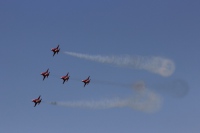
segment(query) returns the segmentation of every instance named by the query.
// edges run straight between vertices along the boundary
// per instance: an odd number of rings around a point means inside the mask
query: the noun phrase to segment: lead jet
[[[38,106],[41,102],[43,100],[39,98],[42,96],[40,96],[37,98],[32,100],[32,103],[33,101],[35,103],[34,108],[38,103]]]
[[[63,78],[63,83],[64,85],[65,81],[68,81],[70,76],[69,77],[69,73],[68,71],[67,75],[61,77],[62,80]]]
[[[90,76],[86,79],[81,81],[84,83],[84,88],[85,86],[85,85],[89,84],[91,79],[90,80]]]
[[[50,73],[48,68],[46,71],[41,73],[42,77],[43,75],[43,81],[47,76],[47,79]]]
[[[59,45],[55,48],[52,48],[51,50],[53,53],[54,51],[53,56],[57,53],[57,55],[60,50]]]

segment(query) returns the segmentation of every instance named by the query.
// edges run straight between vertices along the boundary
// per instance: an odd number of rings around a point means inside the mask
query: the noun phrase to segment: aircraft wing
[[[37,103],[36,101],[34,107],[38,104]]]

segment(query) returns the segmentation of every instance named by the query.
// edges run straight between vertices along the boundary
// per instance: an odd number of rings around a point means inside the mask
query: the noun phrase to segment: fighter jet
[[[38,106],[41,102],[43,100],[39,98],[42,96],[40,96],[37,98],[32,100],[32,103],[33,101],[35,103],[34,108],[38,103]]]
[[[69,72],[68,71],[67,75],[61,77],[62,80],[63,78],[63,83],[64,85],[65,81],[68,81],[70,76],[68,76]]]
[[[57,55],[60,50],[59,45],[55,48],[52,48],[51,50],[53,53],[53,57],[57,52]]]
[[[43,75],[43,81],[47,76],[47,79],[50,73],[49,71],[48,73],[49,69],[47,69],[47,71],[41,73],[42,77]]]
[[[85,85],[89,84],[91,79],[90,80],[90,76],[86,79],[81,81],[84,83],[84,88],[85,86]]]

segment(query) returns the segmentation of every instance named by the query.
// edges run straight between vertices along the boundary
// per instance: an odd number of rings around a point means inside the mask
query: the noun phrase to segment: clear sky
[[[51,133],[60,133],[64,132],[73,133],[163,133],[200,133],[200,108],[199,104],[200,98],[200,68],[199,55],[200,45],[200,0],[132,0],[62,0],[58,1],[48,0],[33,0],[29,1],[25,0],[0,0],[0,43],[1,47],[0,60],[0,132],[9,133],[17,132],[22,133],[42,133],[46,132]],[[102,57],[123,57],[122,62],[125,57],[140,58],[144,59],[145,68],[139,68],[135,66],[121,66],[114,63],[108,63],[72,56],[64,52],[73,52],[77,54],[85,54],[94,57],[99,54]],[[175,70],[171,75],[163,76],[146,68],[146,65],[150,67],[156,65],[151,59],[157,57],[172,61],[175,66]],[[38,97],[40,94],[43,100],[41,104],[35,107],[31,100]],[[142,106],[130,108],[127,104],[123,105],[123,101],[131,97],[135,100],[129,100],[128,104],[135,105],[140,102]],[[48,79],[42,80],[41,72],[46,71],[47,67],[51,71],[50,75]],[[59,43],[61,50],[58,55],[52,56],[51,48],[56,47]],[[84,88],[81,80],[91,75],[91,83]],[[66,74],[69,71],[70,77],[68,82],[63,85],[60,77]],[[140,88],[144,89],[147,94],[143,100],[143,94],[140,94]],[[60,106],[52,105],[48,102],[58,102]],[[153,111],[148,111],[149,107],[153,107]],[[131,84],[135,84],[135,87],[126,86]]]

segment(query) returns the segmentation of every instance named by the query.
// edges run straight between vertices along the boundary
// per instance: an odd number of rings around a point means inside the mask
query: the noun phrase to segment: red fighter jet
[[[64,81],[68,81],[70,76],[69,75],[68,77],[69,71],[66,76],[62,76],[61,79],[63,79],[63,84],[66,82]]]
[[[51,50],[53,53],[54,51],[53,56],[57,53],[57,55],[60,50],[59,45],[55,48],[52,48]]]
[[[43,75],[43,81],[47,76],[47,79],[50,73],[49,71],[48,73],[49,69],[47,69],[47,71],[41,73],[42,77]]]
[[[41,102],[43,100],[39,98],[42,96],[40,96],[37,98],[32,100],[32,103],[33,101],[35,103],[34,108],[38,103],[38,106]]]
[[[84,83],[84,88],[85,86],[85,85],[89,84],[91,79],[90,80],[90,76],[86,79],[81,81]]]

